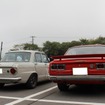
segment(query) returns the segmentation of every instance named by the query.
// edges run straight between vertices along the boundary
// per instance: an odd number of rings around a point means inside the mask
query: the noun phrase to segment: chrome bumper
[[[0,83],[12,83],[17,82],[21,80],[21,77],[12,78],[8,78],[0,77]]]

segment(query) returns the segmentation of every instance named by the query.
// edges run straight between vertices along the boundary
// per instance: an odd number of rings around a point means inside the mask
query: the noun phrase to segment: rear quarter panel
[[[29,62],[25,63],[20,63],[15,66],[17,66],[18,74],[22,79],[21,82],[23,83],[27,82],[27,81],[31,74],[36,72],[34,66],[34,64]]]

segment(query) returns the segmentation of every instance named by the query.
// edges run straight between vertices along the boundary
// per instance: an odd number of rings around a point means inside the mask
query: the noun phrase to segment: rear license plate
[[[86,68],[73,68],[73,75],[88,75],[88,69]]]
[[[2,74],[2,68],[0,68],[0,74]]]

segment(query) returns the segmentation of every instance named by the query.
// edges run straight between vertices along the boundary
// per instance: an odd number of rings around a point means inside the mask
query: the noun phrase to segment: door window
[[[35,56],[35,62],[42,62],[41,54],[40,53],[36,53]]]
[[[48,59],[46,55],[44,54],[42,54],[42,62],[47,63],[48,63]]]

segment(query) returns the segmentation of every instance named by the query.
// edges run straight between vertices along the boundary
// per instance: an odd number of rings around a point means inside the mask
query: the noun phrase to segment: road
[[[55,83],[49,82],[42,82],[38,84],[38,86],[34,89],[26,89],[23,84],[11,85],[6,85],[4,88],[0,89],[0,105],[105,105],[105,86],[78,86],[72,85],[68,91],[64,92],[60,92],[57,87]]]

